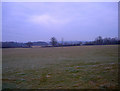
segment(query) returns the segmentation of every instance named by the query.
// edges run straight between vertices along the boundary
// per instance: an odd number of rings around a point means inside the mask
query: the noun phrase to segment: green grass
[[[2,78],[3,84],[3,88],[8,88],[33,89],[113,89],[118,88],[118,46],[116,45],[106,45],[102,46],[84,46],[74,47],[54,48],[25,48],[3,49],[3,80]]]

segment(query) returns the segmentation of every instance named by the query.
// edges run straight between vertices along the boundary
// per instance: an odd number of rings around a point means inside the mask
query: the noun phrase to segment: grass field
[[[3,80],[2,78],[3,84],[3,89],[6,88],[10,88],[31,89],[95,89],[118,88],[118,46],[116,45],[101,45],[99,46],[86,46],[70,47],[42,48],[13,48],[3,49]]]

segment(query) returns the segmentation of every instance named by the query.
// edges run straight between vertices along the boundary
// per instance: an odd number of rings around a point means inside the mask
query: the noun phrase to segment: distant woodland
[[[41,41],[36,42],[32,42],[22,43],[10,41],[8,42],[2,42],[0,43],[2,48],[32,48],[34,46],[49,47],[56,47],[71,46],[75,46],[90,45],[111,45],[120,44],[120,40],[117,38],[103,38],[100,36],[99,36],[93,41],[76,41],[78,42],[74,41],[70,42],[71,41],[67,42],[62,40],[63,41],[56,41],[58,40],[54,37],[51,38],[49,43]]]

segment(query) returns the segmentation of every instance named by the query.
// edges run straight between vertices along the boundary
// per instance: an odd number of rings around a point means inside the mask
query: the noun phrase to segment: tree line
[[[29,48],[33,46],[47,46],[48,44],[48,43],[40,41],[36,42],[30,42],[22,43],[10,41],[11,42],[2,42],[0,43],[3,49],[4,48]]]
[[[75,46],[90,45],[111,45],[120,44],[120,40],[117,38],[113,38],[107,37],[109,38],[103,38],[100,36],[97,37],[97,39],[96,37],[94,41],[90,41],[84,42],[84,43],[80,41],[76,43],[74,42],[72,43],[68,42],[70,43],[66,42],[65,43],[62,39],[62,42],[58,42],[56,38],[54,37],[50,38],[50,42],[49,43],[38,41],[40,42],[29,42],[25,43],[13,42],[2,42],[1,45],[2,43],[2,48],[32,48],[30,47],[35,46],[50,47],[55,47],[70,46]]]
[[[109,38],[102,38],[101,36],[98,36],[98,37],[94,39],[96,40],[92,41],[88,42],[88,41],[84,43],[81,42],[77,43],[70,43],[72,44],[68,43],[63,43],[65,44],[61,43],[58,43],[56,38],[54,37],[51,38],[51,42],[49,43],[53,44],[51,45],[55,47],[56,45],[56,47],[59,46],[75,46],[88,45],[109,45],[120,44],[120,40],[117,38],[113,38],[107,37]]]
[[[90,42],[86,42],[85,45],[109,45],[120,44],[120,40],[116,37],[117,38],[113,38],[107,37],[109,38],[103,38],[100,36],[98,36],[95,40]]]

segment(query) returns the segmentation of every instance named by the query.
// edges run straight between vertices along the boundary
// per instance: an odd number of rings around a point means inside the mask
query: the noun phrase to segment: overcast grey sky
[[[61,2],[53,3],[45,2],[47,3],[38,2],[40,3],[34,2],[36,3],[30,2],[9,2],[4,3],[6,2],[2,3],[2,35],[3,41],[15,41],[19,42],[36,41],[49,41],[51,37],[55,37],[60,41],[62,37],[66,41],[72,41],[81,40],[79,41],[94,40],[97,36],[108,37],[118,37],[118,3],[116,2],[107,2],[99,3],[101,2],[96,3],[92,2],[82,3],[84,2],[72,3],[74,2],[69,3]]]

